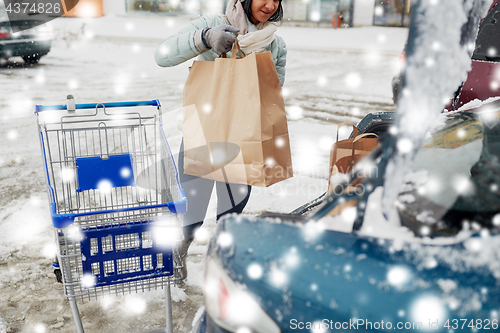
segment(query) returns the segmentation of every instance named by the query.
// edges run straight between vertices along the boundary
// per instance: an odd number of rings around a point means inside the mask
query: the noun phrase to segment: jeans
[[[185,192],[188,202],[188,208],[183,219],[183,226],[184,238],[187,240],[193,239],[195,231],[202,226],[208,206],[213,188],[215,182],[217,197],[217,221],[225,214],[234,213],[241,214],[249,199],[252,186],[239,184],[231,184],[184,174],[184,145],[182,140],[180,147],[178,165],[181,186]]]

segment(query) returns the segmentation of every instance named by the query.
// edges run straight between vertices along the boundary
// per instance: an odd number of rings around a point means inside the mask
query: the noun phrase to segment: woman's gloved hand
[[[229,25],[220,25],[214,28],[208,28],[203,31],[202,35],[202,39],[208,48],[211,48],[218,53],[224,53],[230,51],[236,38],[227,32],[238,33],[239,29]]]

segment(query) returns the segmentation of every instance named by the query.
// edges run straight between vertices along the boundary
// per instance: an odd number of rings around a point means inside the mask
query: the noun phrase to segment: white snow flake
[[[406,138],[404,138],[398,140],[397,147],[400,152],[405,154],[411,152],[413,148],[413,144],[411,140]]]
[[[282,96],[285,97],[289,96],[290,94],[290,89],[288,88],[282,88]]]
[[[397,267],[393,267],[388,271],[387,276],[387,281],[392,285],[396,287],[401,287],[407,284],[411,280],[412,276],[411,272],[408,268],[404,267],[396,266]]]
[[[45,333],[46,331],[46,327],[43,323],[39,323],[34,326],[34,332],[37,333]]]
[[[361,85],[362,81],[361,75],[355,72],[351,72],[353,73],[349,73],[345,78],[345,82],[348,87],[352,89],[356,89],[357,88]]]
[[[134,314],[142,314],[146,311],[147,307],[146,299],[145,301],[142,297],[135,296],[128,296],[125,301],[125,309]]]
[[[493,218],[493,224],[496,226],[500,226],[500,214],[496,214]]]
[[[18,135],[18,134],[17,130],[14,129],[10,130],[7,134],[7,138],[12,141],[17,139]]]
[[[233,239],[232,235],[226,232],[223,232],[219,234],[217,241],[218,245],[219,245],[222,247],[227,247],[233,244]]]
[[[271,284],[278,288],[284,286],[286,283],[288,279],[287,278],[287,274],[283,271],[275,267],[272,267],[271,270],[270,276]]]
[[[70,79],[72,80],[69,80],[67,85],[69,90],[74,90],[78,89],[79,85],[79,84],[78,80],[74,79]]]
[[[301,118],[302,118],[303,109],[299,106],[295,105],[292,105],[286,109],[288,115],[288,119],[293,120],[297,120]]]
[[[428,323],[429,321],[434,322],[437,320],[438,322],[442,322],[445,317],[447,313],[446,309],[444,305],[438,297],[434,296],[422,296],[414,301],[410,309],[410,314],[411,320],[417,322]]]
[[[90,288],[94,287],[96,283],[95,278],[93,275],[89,274],[84,274],[81,281],[81,285],[85,288]]]
[[[263,271],[262,266],[256,263],[252,263],[252,264],[248,266],[247,271],[248,276],[252,279],[259,279],[262,277]]]
[[[317,81],[317,85],[321,87],[325,86],[328,82],[328,81],[327,77],[323,76],[319,76]]]
[[[377,37],[377,40],[381,43],[382,43],[386,42],[387,38],[387,36],[383,34],[379,34]]]

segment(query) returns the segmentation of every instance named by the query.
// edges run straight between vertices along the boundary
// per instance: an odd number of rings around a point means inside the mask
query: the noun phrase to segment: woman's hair
[[[279,0],[279,4],[278,8],[274,14],[267,20],[270,22],[277,22],[282,20],[283,18],[283,13],[282,0]],[[252,0],[244,0],[242,3],[243,8],[245,13],[251,22],[250,18],[252,17],[252,12],[251,8]]]

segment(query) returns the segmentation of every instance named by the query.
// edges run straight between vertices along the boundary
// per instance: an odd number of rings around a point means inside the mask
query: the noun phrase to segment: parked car
[[[22,20],[13,20],[9,22],[8,17],[4,10],[3,6],[0,6],[0,59],[7,59],[13,57],[22,57],[27,64],[34,64],[38,63],[41,57],[49,53],[51,46],[51,36],[50,32],[45,24],[39,25],[32,28],[37,22]],[[13,30],[14,26],[22,31],[14,33]]]
[[[258,217],[230,216],[221,220],[209,245],[205,276],[205,310],[192,332],[331,332],[337,330],[371,332],[398,330],[448,332],[475,332],[485,329],[498,330],[500,311],[500,154],[500,100],[465,112],[442,115],[416,157],[413,168],[399,197],[395,214],[401,225],[388,223],[380,211],[381,186],[371,194],[367,203],[360,200],[362,193],[354,192],[331,195],[299,208],[291,214],[268,214]],[[384,152],[377,150],[361,163],[377,160]],[[361,226],[354,227],[356,216],[363,216]],[[375,178],[384,176],[371,173]]]
[[[369,186],[383,183],[384,173],[378,174],[374,166],[382,164],[389,154],[380,146],[357,165],[357,170],[369,172],[369,180],[356,187],[348,187],[357,181],[356,172],[352,173],[349,182],[337,184],[333,193],[321,197],[287,214],[268,213],[258,217],[228,216],[220,221],[208,248],[204,287],[205,309],[194,325],[193,333],[304,332],[379,332],[392,331],[477,332],[483,330],[499,331],[500,312],[500,101],[491,101],[459,112],[442,113],[432,127],[417,155],[391,214],[384,216],[381,209],[383,188]],[[475,77],[472,71],[457,96],[454,109],[476,98],[484,101],[496,94],[494,90],[477,91],[475,96],[465,94],[470,83],[479,90],[492,82],[490,77]],[[393,122],[393,113],[368,114],[358,125],[359,133],[385,134]],[[496,25],[493,19],[500,7],[495,4],[481,24],[473,59],[478,59],[487,42],[487,30]],[[487,59],[491,70],[496,65],[491,55]]]
[[[472,60],[471,69],[468,74],[466,81],[458,88],[450,102],[445,108],[449,111],[457,110],[464,105],[476,99],[483,101],[491,97],[500,96],[500,22],[498,18],[500,14],[500,5],[498,5],[499,0],[494,0],[487,15],[482,21],[479,28],[475,43],[475,48],[472,55]],[[393,78],[392,83],[393,99],[396,104],[401,90],[403,68],[400,73]],[[406,45],[401,55],[400,60],[404,67]]]

